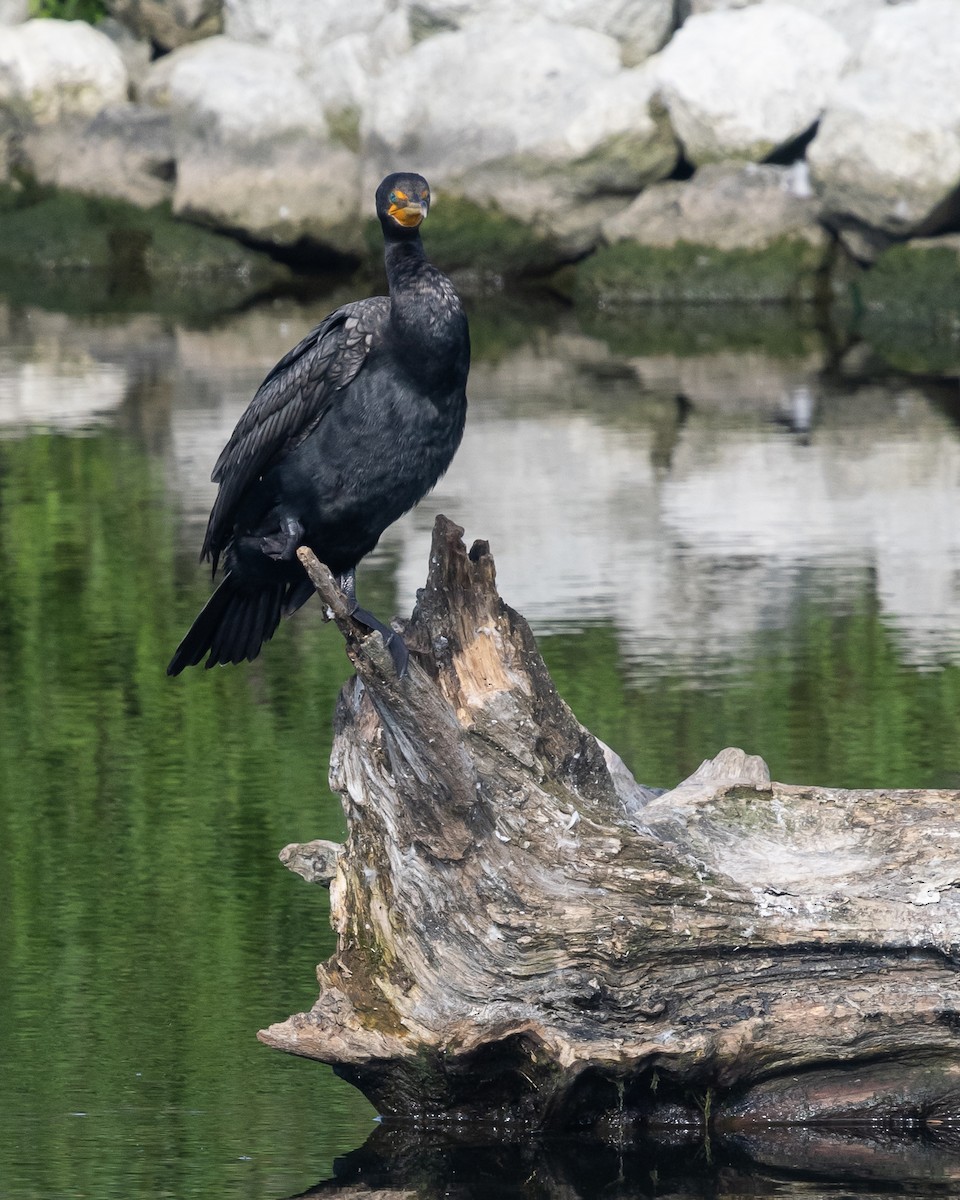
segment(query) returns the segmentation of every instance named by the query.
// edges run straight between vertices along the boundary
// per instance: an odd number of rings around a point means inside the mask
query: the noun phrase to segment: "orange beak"
[[[406,200],[403,204],[391,204],[388,210],[389,215],[404,227],[411,228],[418,226],[424,219],[427,214],[427,202]]]

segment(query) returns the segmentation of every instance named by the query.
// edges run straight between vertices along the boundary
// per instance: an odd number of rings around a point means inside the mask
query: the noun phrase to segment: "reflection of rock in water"
[[[679,670],[699,677],[727,665],[759,631],[786,628],[800,603],[811,599],[831,613],[849,611],[874,592],[910,663],[925,666],[960,660],[960,528],[955,520],[960,452],[947,385],[880,385],[847,377],[834,387],[820,375],[821,357],[803,343],[791,357],[720,349],[693,355],[618,353],[574,328],[553,335],[531,330],[529,340],[473,367],[466,437],[452,470],[422,506],[387,533],[379,554],[398,561],[398,611],[412,607],[434,515],[440,510],[496,545],[502,593],[542,631],[600,622],[614,624],[626,658],[648,670]],[[193,554],[214,492],[208,474],[220,448],[265,372],[293,339],[337,301],[327,295],[308,310],[287,302],[242,313],[212,330],[168,329],[154,317],[84,323],[48,313],[6,331],[0,370],[0,410],[6,417],[31,407],[47,425],[89,424],[92,414],[124,404],[125,423],[164,456],[168,480],[185,516],[184,542]]]
[[[498,546],[498,570],[505,596],[542,630],[606,619],[615,622],[627,656],[649,668],[686,664],[696,674],[722,663],[758,631],[784,628],[804,597],[847,612],[876,586],[882,611],[894,624],[907,661],[923,666],[960,658],[960,528],[953,518],[960,475],[960,447],[949,426],[920,390],[865,385],[846,396],[824,394],[820,384],[798,385],[796,364],[743,356],[746,375],[738,384],[728,354],[721,364],[729,389],[718,394],[716,373],[680,359],[672,376],[664,360],[636,364],[638,374],[658,385],[652,393],[618,387],[619,407],[566,403],[554,377],[537,393],[529,383],[519,401],[523,416],[512,416],[510,363],[493,374],[479,364],[473,383],[474,406],[460,457],[438,495],[396,533],[406,539],[401,560],[401,608],[412,600],[433,512],[455,512],[470,536],[482,534]],[[817,386],[816,418],[801,439],[775,427],[784,395],[813,394]],[[675,439],[666,468],[659,452],[664,395],[688,397],[684,424],[673,418]],[[805,422],[813,400],[799,404]]]
[[[960,380],[954,378],[949,380],[934,380],[926,381],[924,391],[936,408],[941,411],[955,429],[960,433]]]
[[[0,301],[0,436],[14,436],[39,430],[81,432],[116,423],[120,408],[136,409],[132,427],[146,435],[147,449],[153,448],[153,436],[159,422],[169,422],[169,406],[166,399],[167,381],[177,370],[174,340],[162,320],[149,314],[135,314],[110,323],[100,320],[80,321],[68,315],[31,307],[13,308]]]
[[[97,358],[82,342],[70,337],[70,319],[36,311],[16,318],[4,304],[0,312],[0,437],[48,427],[60,430],[79,430],[98,424],[121,404],[126,393],[127,377],[123,367]]]
[[[508,1131],[422,1131],[385,1123],[358,1149],[336,1161],[333,1177],[300,1194],[304,1197],[339,1197],[366,1200],[403,1196],[420,1199],[500,1200],[509,1196],[534,1200],[632,1200],[638,1197],[715,1198],[766,1195],[810,1195],[836,1191],[879,1192],[930,1187],[955,1178],[960,1167],[960,1150],[946,1142],[892,1130],[780,1128],[706,1137],[696,1130],[660,1131],[626,1139],[619,1145],[600,1145],[583,1138],[512,1140]]]
[[[92,361],[12,362],[0,359],[0,428],[8,432],[25,431],[39,427],[53,427],[60,430],[83,429],[99,423],[121,404],[125,393],[126,380],[122,371]]]
[[[775,420],[793,432],[805,438],[813,428],[816,410],[816,397],[814,392],[809,386],[801,385],[794,387],[781,396],[781,406]]]

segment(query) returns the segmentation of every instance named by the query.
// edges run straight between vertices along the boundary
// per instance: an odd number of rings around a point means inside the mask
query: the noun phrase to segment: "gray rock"
[[[127,70],[131,97],[136,99],[143,81],[149,73],[153,57],[153,46],[148,40],[139,38],[126,26],[117,20],[109,16],[97,23],[97,30],[109,37],[119,51]]]
[[[539,20],[519,24],[493,19],[428,38],[385,69],[377,89],[379,97],[401,97],[400,103],[371,102],[364,112],[362,128],[370,155],[378,159],[376,171],[404,156],[442,182],[467,168],[523,154],[558,159],[569,155],[564,136],[567,126],[593,88],[615,76],[620,68],[618,47],[611,37]]]
[[[168,81],[170,106],[192,122],[198,134],[208,133],[213,141],[233,136],[239,140],[258,141],[300,132],[321,138],[327,133],[325,118],[317,110],[311,94],[296,74],[288,55],[267,48],[243,44],[219,35],[170,55]]]
[[[188,44],[160,57],[151,63],[145,75],[137,83],[138,100],[148,105],[165,108],[170,106],[170,80],[173,73],[181,64],[196,54],[203,56],[209,53],[205,42]]]
[[[396,107],[372,101],[365,110],[362,126],[367,191],[397,161],[413,162],[439,188],[473,197],[496,194],[499,210],[532,226],[538,237],[552,240],[559,259],[580,255],[596,244],[601,222],[622,206],[622,197],[671,172],[678,156],[677,144],[656,98],[657,80],[649,65],[623,70],[615,40],[588,30],[535,19],[522,24],[493,20],[429,38],[387,68],[378,82],[378,95],[403,95],[409,103]]]
[[[915,0],[878,13],[859,58],[832,93],[820,129],[807,151],[812,173],[827,213],[840,224],[850,220],[898,237],[934,233],[947,227],[957,211],[956,194],[960,182],[960,8],[955,0]]]
[[[846,41],[824,21],[787,4],[771,3],[734,10],[709,13],[688,19],[656,61],[663,95],[672,123],[688,158],[695,164],[734,158],[760,160],[804,134],[818,120],[830,91],[850,55]]]
[[[327,124],[311,92],[294,71],[289,55],[268,48],[241,44],[220,36],[175,52],[177,58],[167,75],[177,169],[174,212],[279,244],[290,244],[302,238],[328,239],[345,251],[356,250],[356,220],[359,204],[359,169],[356,155],[330,142]]]
[[[674,0],[500,0],[413,0],[410,7],[411,22],[421,33],[433,33],[460,27],[474,20],[509,19],[517,23],[540,17],[560,23],[589,29],[613,37],[621,46],[622,59],[626,65],[636,65],[663,46],[674,28]]]
[[[603,222],[622,210],[625,197],[670,174],[678,159],[678,146],[664,115],[653,102],[657,83],[647,66],[624,71],[598,85],[584,100],[581,110],[564,132],[570,157],[556,162],[531,156],[503,160],[461,172],[452,189],[471,196],[493,191],[500,210],[530,226],[539,238],[552,240],[559,260],[579,257],[597,244]]]
[[[397,0],[365,0],[361,3],[344,4],[337,0],[224,0],[224,33],[237,41],[267,46],[290,53],[303,62],[312,59],[331,42],[339,38],[360,33],[373,34],[398,7]]]
[[[15,25],[26,21],[29,17],[29,0],[0,0],[0,25]]]
[[[319,53],[308,74],[304,72],[304,78],[317,98],[324,113],[356,112],[358,121],[360,110],[370,97],[371,83],[378,69],[369,34],[359,33],[339,38],[330,43]]]
[[[857,51],[864,43],[875,15],[896,0],[786,0],[791,6],[805,11],[824,20],[843,36],[852,50]],[[687,0],[688,15],[746,7],[751,4],[774,2],[782,4],[783,0]]]
[[[224,20],[226,34],[237,41],[267,47],[288,54],[296,69],[347,140],[356,141],[360,109],[373,98],[379,74],[394,58],[410,49],[413,43],[408,10],[397,0],[365,0],[362,4],[350,6],[328,0],[225,0]]]
[[[413,42],[406,12],[399,10],[384,18],[374,31],[353,33],[332,40],[302,60],[301,76],[316,96],[322,108],[332,118],[348,112],[354,115],[358,125],[360,111],[373,98],[379,75],[390,62],[411,49]]]
[[[108,105],[126,100],[128,84],[127,72],[120,53],[110,39],[82,21],[35,19],[16,26],[4,27],[0,41],[0,108],[28,121],[47,122],[74,115],[91,116]]]
[[[146,208],[171,199],[173,194],[174,162],[170,114],[132,104],[124,104],[106,109],[93,118],[72,118],[58,123],[36,127],[24,136],[21,148],[24,161],[39,182],[88,195],[113,197]]]
[[[562,158],[574,164],[574,173],[589,175],[591,186],[599,185],[602,191],[626,192],[635,185],[641,187],[671,171],[676,162],[678,147],[658,98],[659,78],[650,63],[639,67],[620,71],[612,77],[600,80],[577,100],[577,111],[562,127]]]
[[[112,16],[126,26],[137,38],[151,41],[167,50],[217,34],[222,30],[222,0],[107,0],[107,9]]]
[[[661,183],[641,193],[627,209],[603,224],[603,236],[608,243],[630,240],[649,246],[669,247],[681,242],[711,246],[721,250],[762,250],[781,238],[798,239],[826,248],[829,238],[817,219],[819,208],[802,162],[791,167],[751,164],[713,164],[701,167],[689,181]]]
[[[528,0],[530,15],[538,15],[563,23],[588,28],[615,38],[621,47],[622,59],[626,65],[637,65],[665,45],[674,29],[674,8],[672,0],[634,0],[626,3],[622,0]],[[506,0],[507,7],[517,16],[517,6],[510,0]]]
[[[610,214],[610,202],[590,203],[611,193],[632,194],[647,183],[669,173],[677,159],[676,143],[654,101],[656,80],[648,67],[622,70],[616,41],[595,32],[540,20],[520,24],[493,20],[429,38],[386,69],[379,82],[378,94],[404,96],[403,105],[369,104],[361,122],[369,185],[389,166],[403,160],[424,171],[436,185],[467,194],[488,195],[493,187],[502,210],[583,247],[595,237],[599,221]]]
[[[641,194],[626,210],[606,221],[601,229],[606,245],[577,266],[575,290],[579,302],[610,307],[639,304],[685,303],[708,304],[807,302],[818,294],[832,239],[816,220],[818,204],[810,189],[803,162],[787,167],[753,164],[711,164],[700,168],[690,180],[657,184]]]

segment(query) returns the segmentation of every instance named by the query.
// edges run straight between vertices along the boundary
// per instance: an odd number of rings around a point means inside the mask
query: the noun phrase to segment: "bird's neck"
[[[406,365],[411,374],[420,377],[440,378],[459,369],[462,355],[461,339],[455,334],[463,320],[459,298],[446,277],[428,262],[419,235],[386,242],[385,260],[391,300],[391,322],[395,353]]]
[[[425,252],[419,233],[401,239],[390,240],[385,243],[385,267],[391,296],[401,293],[415,285],[416,281],[422,274],[427,261]]]

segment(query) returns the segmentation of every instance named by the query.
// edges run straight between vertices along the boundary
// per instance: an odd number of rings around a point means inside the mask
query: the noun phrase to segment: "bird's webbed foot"
[[[288,517],[282,520],[278,533],[260,538],[260,549],[266,556],[276,560],[293,560],[298,546],[302,544],[304,535],[304,528],[300,522],[294,518]]]
[[[400,634],[376,618],[372,613],[360,607],[356,595],[356,585],[355,570],[350,570],[339,577],[339,585],[347,602],[349,615],[357,621],[372,630],[380,633],[391,655],[398,678],[403,678],[407,670],[409,659],[409,652]]]
[[[400,634],[380,621],[366,610],[357,607],[351,615],[362,624],[380,633],[391,656],[398,678],[403,678],[407,670],[409,659],[409,652]]]

